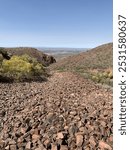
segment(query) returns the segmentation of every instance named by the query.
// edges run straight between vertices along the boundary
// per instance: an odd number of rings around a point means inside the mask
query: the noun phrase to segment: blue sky
[[[32,46],[33,47],[79,47],[79,48],[83,47],[88,48],[97,46],[104,43],[112,42],[112,0],[0,0],[0,47]]]

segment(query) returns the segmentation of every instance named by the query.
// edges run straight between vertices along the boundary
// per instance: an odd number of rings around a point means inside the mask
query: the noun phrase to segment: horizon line
[[[70,48],[75,49],[92,49],[89,47],[63,47],[53,46],[55,47],[51,46],[50,47],[48,46],[0,46],[0,48],[66,48],[70,49],[68,48],[72,49]]]

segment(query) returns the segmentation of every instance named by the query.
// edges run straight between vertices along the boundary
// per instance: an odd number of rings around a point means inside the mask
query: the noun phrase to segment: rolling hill
[[[51,56],[47,55],[41,51],[37,50],[36,48],[24,47],[20,47],[16,48],[4,48],[7,52],[13,54],[11,55],[16,55],[20,56],[24,54],[30,55],[29,56],[37,59],[37,61],[38,61],[44,65],[47,66],[52,63],[56,62],[55,58]]]
[[[112,48],[113,50],[113,45],[112,43],[108,43],[97,47],[88,51],[72,56],[70,56],[58,61],[57,63],[51,65],[50,68],[51,70],[66,71],[71,71],[79,74],[85,77],[86,78],[88,78],[100,83],[104,83],[112,86],[113,70],[112,72],[113,64],[113,55]]]

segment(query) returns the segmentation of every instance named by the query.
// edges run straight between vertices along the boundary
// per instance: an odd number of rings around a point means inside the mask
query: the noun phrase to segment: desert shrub
[[[99,72],[92,74],[91,77],[92,80],[99,83],[104,84],[112,85],[112,83],[113,75],[112,70],[108,70],[110,71]]]
[[[100,81],[100,77],[95,75],[93,75],[92,78],[92,80],[99,83]]]
[[[47,75],[45,67],[41,64],[37,62],[37,60],[27,55],[24,55],[20,56],[12,56],[10,60],[3,60],[2,64],[0,68],[1,68],[0,75],[6,77],[11,78],[9,79],[17,81],[32,80],[38,80],[45,79],[46,74]]]

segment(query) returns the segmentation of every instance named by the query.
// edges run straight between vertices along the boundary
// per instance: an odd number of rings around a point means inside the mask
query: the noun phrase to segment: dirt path
[[[26,83],[0,84],[0,149],[4,150],[7,149],[13,150],[18,149],[22,150],[26,149],[39,150],[88,150],[94,149],[93,150],[104,148],[111,150],[112,148],[112,91],[109,89],[104,89],[94,84],[94,83],[74,74],[66,72],[62,73],[55,72],[53,76],[51,76],[47,82],[39,83],[35,82],[31,83]]]

